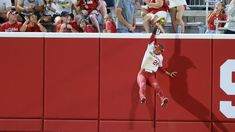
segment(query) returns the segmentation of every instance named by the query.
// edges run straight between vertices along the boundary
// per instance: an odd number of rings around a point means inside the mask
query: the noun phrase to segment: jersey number
[[[156,59],[153,63],[153,65],[157,66],[159,63]]]
[[[235,72],[235,60],[233,59],[229,59],[223,63],[220,68],[220,88],[228,95],[235,95],[235,83],[232,82],[232,72]],[[227,118],[235,118],[235,106],[232,106],[232,101],[220,101],[220,112],[222,112],[225,116]]]

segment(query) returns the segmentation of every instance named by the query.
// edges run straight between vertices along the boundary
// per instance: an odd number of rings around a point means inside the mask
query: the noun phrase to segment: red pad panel
[[[211,123],[205,122],[157,122],[156,131],[157,132],[211,132]]]
[[[97,121],[89,121],[81,120],[83,121],[75,120],[45,120],[44,123],[44,131],[47,132],[97,132],[98,130],[98,125]]]
[[[165,44],[166,50],[164,54],[164,66],[170,71],[178,71],[178,76],[174,79],[170,79],[161,73],[157,77],[160,86],[170,101],[167,109],[157,109],[157,119],[162,120],[202,120],[206,121],[210,120],[211,107],[211,91],[210,87],[211,79],[211,69],[210,71],[211,63],[211,47],[210,40],[191,40],[187,39],[183,40],[175,39],[162,39],[158,42]],[[136,78],[147,44],[148,40],[132,39],[116,39],[115,41],[112,39],[101,39],[101,107],[101,119],[152,119],[151,105],[143,106],[138,104],[138,87],[136,83]],[[150,98],[154,93],[150,91]],[[150,103],[155,102],[150,99]],[[145,111],[150,108],[150,112]],[[156,105],[159,106],[159,101]]]
[[[235,83],[235,72],[232,72],[232,82]]]
[[[98,116],[98,84],[99,58],[98,60],[99,52],[99,40],[90,38],[83,39],[69,38],[60,39],[56,38],[49,38],[45,40],[46,46],[46,52],[45,50],[46,58],[45,67],[46,71],[45,84],[45,118],[58,118],[81,119],[96,119]]]
[[[153,89],[149,87],[147,89],[147,104],[144,105],[140,104],[140,101],[138,93],[138,86],[136,80],[138,71],[139,71],[142,59],[146,46],[147,40],[143,39],[106,39],[102,38],[100,48],[100,109],[100,119],[113,119],[148,120],[154,120],[154,98]]]
[[[235,123],[213,123],[213,132],[234,132],[235,130]]]
[[[1,43],[0,44],[0,58],[1,62],[0,67],[0,107],[1,105],[0,112],[0,117],[23,118],[38,118],[42,117],[43,95],[43,38],[0,38]]]
[[[156,96],[156,120],[165,120],[196,121],[211,121],[211,44],[209,39],[164,39],[158,40],[166,46],[165,50],[163,62],[163,66],[170,72],[174,71],[178,72],[177,76],[172,79],[158,71],[157,77],[160,87],[168,98],[169,98],[169,102],[165,108],[160,107],[160,99]]]
[[[154,132],[154,123],[150,121],[101,121],[100,124],[100,128],[99,132]]]
[[[213,112],[213,120],[218,121],[216,120],[223,121],[235,121],[235,90],[234,92],[235,86],[234,78],[235,66],[235,56],[234,51],[235,47],[234,43],[235,41],[234,39],[230,40],[228,39],[224,40],[218,39],[214,39],[213,42],[213,108],[212,106]]]
[[[20,132],[18,131],[25,132],[41,132],[42,130],[42,120],[38,119],[0,119],[0,131],[3,132],[7,132],[5,131],[10,132],[8,131],[13,132],[17,132],[15,131]]]

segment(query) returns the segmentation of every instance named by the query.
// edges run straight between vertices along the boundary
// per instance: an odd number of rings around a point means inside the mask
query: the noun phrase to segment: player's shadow
[[[137,109],[141,107],[143,107],[143,109],[147,107],[148,111],[148,113],[142,113],[144,114],[148,114],[149,116],[147,117],[151,117],[152,124],[153,128],[154,126],[155,121],[154,123],[155,118],[154,113],[154,104],[155,106],[154,97],[155,99],[153,92],[154,94],[152,87],[148,86],[147,86],[146,90],[146,94],[147,100],[146,104],[142,104],[140,103],[139,94],[139,87],[137,83],[136,81],[133,85],[130,97],[131,97],[130,104],[131,102],[131,107],[129,115],[129,119],[131,119],[130,123],[129,124],[129,129],[131,130],[135,129],[133,127],[134,120],[143,120],[141,119],[136,119]]]
[[[200,120],[200,119],[204,120],[209,118],[207,117],[210,117],[211,113],[205,106],[196,99],[190,95],[189,91],[188,80],[188,70],[192,68],[196,69],[197,68],[189,58],[181,55],[181,43],[180,39],[176,39],[175,42],[175,47],[173,55],[171,58],[169,58],[168,64],[168,68],[171,72],[173,70],[178,72],[177,77],[173,79],[169,79],[170,85],[169,83],[170,89],[170,93],[175,102],[179,104],[181,106],[186,110],[192,114]],[[228,132],[228,130],[222,125],[217,126],[224,132]],[[205,123],[204,123],[209,130],[210,128],[210,126]],[[214,115],[213,116],[216,118]]]

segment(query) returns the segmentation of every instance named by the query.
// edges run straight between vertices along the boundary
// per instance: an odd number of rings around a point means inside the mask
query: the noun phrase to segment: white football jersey
[[[148,72],[155,72],[159,69],[158,68],[163,66],[163,57],[160,53],[160,55],[157,55],[153,52],[155,48],[154,43],[153,41],[150,45],[149,43],[145,52],[143,60],[142,59],[141,69],[143,69]]]

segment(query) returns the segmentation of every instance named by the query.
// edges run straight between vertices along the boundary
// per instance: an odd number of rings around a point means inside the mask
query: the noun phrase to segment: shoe
[[[146,97],[142,96],[144,97],[141,97],[140,102],[141,100],[141,104],[147,103],[146,102]]]
[[[161,103],[161,107],[165,107],[168,102],[168,97],[167,99],[166,97],[162,99]]]

